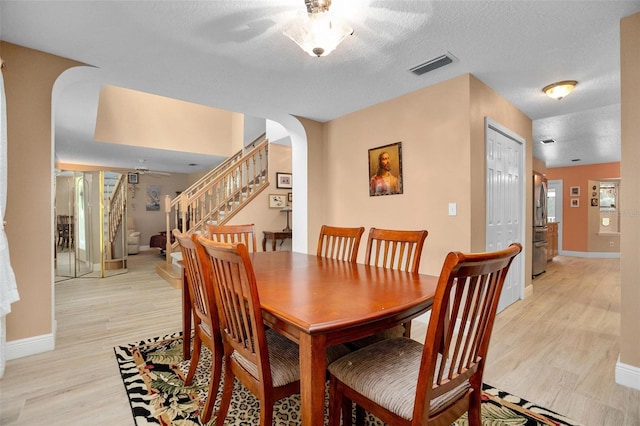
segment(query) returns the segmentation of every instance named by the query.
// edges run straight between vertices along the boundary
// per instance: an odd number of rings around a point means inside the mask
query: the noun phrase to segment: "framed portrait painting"
[[[399,194],[403,194],[402,163],[402,151],[401,142],[394,143],[374,148],[368,150],[368,159],[369,169],[368,174],[369,196],[379,196]]]

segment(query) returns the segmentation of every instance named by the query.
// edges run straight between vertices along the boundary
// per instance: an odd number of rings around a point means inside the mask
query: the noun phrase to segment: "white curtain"
[[[7,188],[7,134],[6,111],[6,104],[3,75],[2,72],[2,60],[0,57],[0,378],[2,378],[5,370],[6,324],[5,325],[6,316],[11,310],[11,304],[19,299],[15,277],[10,261],[8,242],[4,229],[4,213],[6,208]]]

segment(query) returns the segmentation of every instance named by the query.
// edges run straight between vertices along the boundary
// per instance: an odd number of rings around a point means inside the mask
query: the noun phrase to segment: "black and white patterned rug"
[[[199,416],[207,394],[211,357],[209,351],[204,348],[192,386],[183,386],[190,362],[182,358],[182,334],[178,332],[173,334],[113,348],[132,410],[136,426],[151,425],[202,426]],[[557,413],[495,388],[485,385],[482,400],[482,410],[483,424],[487,426],[512,425],[534,426],[543,425],[579,425]],[[259,424],[259,401],[236,380],[231,403],[225,425],[237,425],[250,426]],[[301,424],[299,394],[276,402],[274,406],[274,424],[290,426]],[[383,422],[368,414],[367,426],[382,426]],[[468,424],[465,415],[453,425],[464,426]],[[215,411],[219,403],[220,392],[215,405]],[[215,417],[208,423],[215,424]]]

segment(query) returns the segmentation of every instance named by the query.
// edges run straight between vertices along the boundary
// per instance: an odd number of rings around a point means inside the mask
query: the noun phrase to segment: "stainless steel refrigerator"
[[[542,174],[534,174],[533,203],[533,219],[534,224],[533,235],[533,244],[532,275],[535,277],[545,272],[547,261],[547,236],[548,232],[547,223],[547,180]]]

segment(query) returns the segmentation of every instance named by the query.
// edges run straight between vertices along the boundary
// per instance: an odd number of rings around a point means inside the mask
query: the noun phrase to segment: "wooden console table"
[[[285,239],[292,239],[292,231],[263,231],[263,235],[262,245],[263,251],[267,251],[266,246],[268,238],[272,240],[272,251],[276,251],[276,244],[277,240],[281,240],[280,246],[282,245]]]

